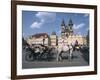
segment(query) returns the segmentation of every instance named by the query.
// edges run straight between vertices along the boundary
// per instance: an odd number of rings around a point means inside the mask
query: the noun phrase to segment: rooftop
[[[38,33],[31,36],[37,38],[44,37],[49,37],[47,33]]]

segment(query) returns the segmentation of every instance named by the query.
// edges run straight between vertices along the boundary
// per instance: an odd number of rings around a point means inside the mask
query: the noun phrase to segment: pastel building
[[[53,33],[50,35],[50,42],[51,44],[49,45],[53,46],[57,46],[58,42],[58,40],[57,36],[55,32],[51,32]]]
[[[48,34],[46,33],[39,33],[35,34],[28,38],[27,41],[29,44],[30,45],[38,44],[42,44],[48,46],[50,42],[49,39],[50,41]]]

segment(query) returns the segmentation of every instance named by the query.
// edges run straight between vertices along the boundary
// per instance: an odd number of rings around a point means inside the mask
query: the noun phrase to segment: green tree
[[[87,42],[87,46],[89,46],[89,30],[88,30],[86,38]]]

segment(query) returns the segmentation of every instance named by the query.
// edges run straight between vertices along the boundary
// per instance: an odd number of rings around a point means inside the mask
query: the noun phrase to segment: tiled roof
[[[37,38],[44,37],[49,37],[47,33],[38,33],[31,36]]]

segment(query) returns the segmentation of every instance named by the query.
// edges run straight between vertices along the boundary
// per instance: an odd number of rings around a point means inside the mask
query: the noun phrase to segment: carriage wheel
[[[25,60],[28,61],[33,61],[34,59],[34,58],[31,52],[27,52],[25,56]]]

